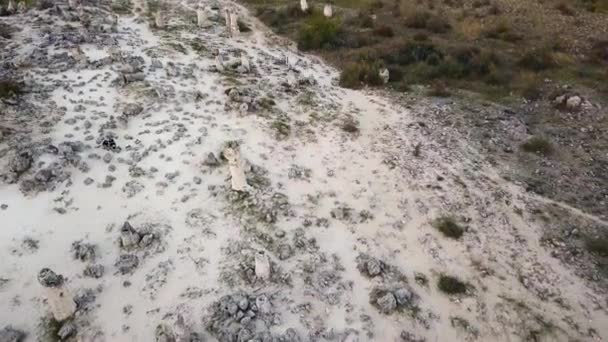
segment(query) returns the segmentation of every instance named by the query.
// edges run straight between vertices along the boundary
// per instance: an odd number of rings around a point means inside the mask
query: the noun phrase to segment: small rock
[[[123,114],[126,116],[135,116],[139,114],[143,111],[143,107],[141,105],[133,103],[130,103],[125,106],[123,110]]]
[[[374,277],[381,274],[382,270],[382,266],[380,262],[375,259],[371,259],[367,261],[366,266],[369,276]]]
[[[121,235],[120,239],[121,247],[126,248],[130,248],[138,245],[141,239],[141,237],[137,231],[132,227],[128,221],[125,221],[122,228],[120,233]]]
[[[219,160],[217,159],[213,153],[209,153],[207,156],[207,158],[203,161],[203,165],[214,167],[219,166],[220,164]]]
[[[409,290],[405,288],[399,288],[393,292],[394,297],[395,297],[398,304],[398,305],[402,306],[406,306],[410,305],[414,297],[413,293]]]
[[[55,273],[55,272],[48,268],[44,268],[39,272],[38,276],[38,280],[41,285],[45,287],[57,287],[61,286],[64,282],[64,279],[62,275],[59,275]]]
[[[380,297],[376,300],[376,302],[379,308],[383,313],[387,313],[387,314],[392,312],[396,309],[397,305],[397,301],[395,297],[392,293],[389,292],[384,295]]]

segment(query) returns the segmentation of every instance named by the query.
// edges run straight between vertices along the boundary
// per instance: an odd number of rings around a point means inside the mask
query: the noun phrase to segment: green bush
[[[363,60],[363,61],[348,64],[342,71],[340,77],[340,86],[354,89],[359,88],[364,85],[370,85],[374,86],[382,84],[382,80],[379,75],[379,72],[384,65],[379,61],[374,61],[372,62]]]
[[[599,238],[591,239],[591,238],[586,241],[586,246],[588,251],[592,253],[597,254],[604,257],[608,257],[608,238]]]
[[[446,216],[436,219],[433,226],[441,232],[445,236],[454,239],[459,239],[464,233],[464,229],[451,217]]]
[[[462,294],[466,293],[467,288],[466,284],[455,277],[442,274],[439,279],[438,284],[438,289],[443,292],[447,294],[453,295],[458,294]]]
[[[437,65],[444,58],[444,54],[431,43],[423,42],[406,42],[403,46],[396,51],[391,51],[384,56],[383,58],[387,63],[403,65],[407,65],[422,62],[432,65]]]
[[[375,35],[383,37],[392,37],[394,36],[394,32],[392,28],[389,26],[383,25],[374,29],[374,31],[373,31]]]
[[[419,29],[426,29],[434,33],[443,33],[447,32],[451,29],[451,25],[446,21],[445,17],[433,14],[427,11],[416,11],[405,20],[405,24],[407,27]]]
[[[329,49],[338,47],[340,42],[341,24],[337,19],[327,18],[321,15],[315,14],[309,18],[299,32],[297,41],[299,49],[303,50],[322,49]]]
[[[553,151],[553,147],[551,143],[548,139],[541,137],[532,137],[521,145],[521,149],[526,152],[535,153],[543,155],[550,155]]]
[[[0,99],[3,98],[9,98],[22,93],[22,86],[18,83],[12,80],[0,80]]]
[[[601,41],[596,41],[592,46],[590,55],[591,57],[591,61],[598,64],[603,63],[608,63],[608,40],[599,40]]]
[[[517,63],[517,65],[523,68],[537,72],[549,69],[556,66],[557,64],[553,56],[553,55],[549,49],[537,49],[528,52],[521,57]]]
[[[515,42],[520,41],[524,38],[522,35],[512,31],[508,23],[504,21],[502,21],[493,26],[484,32],[485,37],[493,39],[497,39],[509,42]]]

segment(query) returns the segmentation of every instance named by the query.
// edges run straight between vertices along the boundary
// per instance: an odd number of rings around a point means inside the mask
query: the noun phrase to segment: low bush
[[[552,143],[548,139],[541,137],[532,137],[521,145],[521,149],[526,152],[539,154],[544,155],[548,155],[552,153],[553,149]]]
[[[340,42],[341,25],[338,19],[327,18],[321,15],[313,15],[308,19],[303,27],[299,31],[297,40],[298,48],[302,50],[327,49],[338,47]]]
[[[445,236],[454,239],[459,239],[464,234],[464,230],[452,217],[444,216],[437,219],[433,222],[433,226],[441,232]]]
[[[605,257],[608,257],[608,238],[604,237],[606,238],[591,238],[586,241],[586,247],[589,252]]]
[[[443,292],[450,295],[461,294],[466,293],[467,287],[466,283],[461,281],[455,277],[442,274],[439,279],[438,284],[438,289]]]
[[[599,64],[604,63],[608,63],[608,40],[599,40],[594,43],[592,47],[590,52],[590,56],[591,62]]]
[[[14,96],[18,95],[22,93],[22,86],[18,83],[16,81],[10,80],[0,80],[0,99],[3,98],[10,98]]]
[[[443,33],[447,32],[451,29],[451,25],[446,20],[444,16],[436,15],[430,12],[426,11],[415,11],[405,20],[405,24],[407,27],[419,29],[425,29],[434,33]]]
[[[555,67],[557,64],[555,59],[552,53],[549,49],[543,48],[529,51],[525,54],[518,60],[517,65],[525,69],[531,70],[537,72],[546,70]]]
[[[3,38],[7,39],[11,39],[13,30],[12,29],[9,25],[2,23],[0,23],[0,37]]]
[[[383,66],[383,63],[379,61],[372,62],[363,60],[363,61],[348,64],[342,71],[341,73],[339,82],[342,87],[355,89],[363,86],[364,85],[373,85],[371,86],[381,85],[383,82],[379,75],[380,70]]]
[[[392,28],[388,26],[384,25],[383,25],[374,29],[374,31],[373,31],[375,35],[383,37],[392,37],[394,36],[394,32]]]
[[[524,38],[522,35],[512,31],[509,25],[506,21],[501,21],[496,24],[488,29],[484,33],[485,37],[493,39],[503,40],[509,42],[515,42],[520,41]]]

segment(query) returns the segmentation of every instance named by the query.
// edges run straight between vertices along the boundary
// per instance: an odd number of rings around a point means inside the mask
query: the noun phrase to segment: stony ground
[[[85,3],[74,9],[66,3],[0,18],[15,30],[11,39],[2,39],[0,77],[23,82],[23,95],[0,99],[1,210],[0,249],[0,341],[447,341],[597,341],[608,338],[608,321],[605,280],[580,271],[590,265],[580,255],[570,259],[546,242],[546,221],[537,217],[548,201],[501,177],[497,169],[454,127],[436,121],[444,105],[424,99],[408,105],[382,95],[336,87],[337,72],[317,59],[294,51],[290,43],[273,35],[236,3],[204,2],[204,24],[197,25],[196,2],[171,2],[163,8],[166,23],[160,27],[146,14],[149,3],[133,3],[133,11],[113,12],[109,3]],[[606,221],[563,204],[552,207],[559,217],[606,227]],[[223,22],[226,8],[237,14],[252,31],[231,34]]]

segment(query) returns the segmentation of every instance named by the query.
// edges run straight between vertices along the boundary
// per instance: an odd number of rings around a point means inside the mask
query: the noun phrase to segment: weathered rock
[[[220,163],[219,161],[214,154],[210,152],[207,156],[205,160],[203,162],[204,165],[209,166],[215,167],[220,165]]]
[[[259,252],[255,254],[255,271],[256,277],[263,280],[267,280],[270,276],[271,270],[270,263],[267,255],[262,251]]]
[[[377,259],[371,258],[366,262],[366,266],[367,272],[370,277],[374,277],[381,274],[382,270],[382,265]]]
[[[392,293],[388,292],[386,294],[377,298],[376,303],[381,312],[386,313],[390,313],[394,311],[397,307],[397,301],[395,297]]]
[[[414,294],[409,290],[405,288],[400,288],[392,292],[399,306],[409,306],[411,305],[414,298]]]
[[[282,244],[278,247],[278,251],[279,259],[281,260],[285,260],[289,258],[293,255],[293,251],[292,247],[288,244]]]
[[[121,229],[120,234],[120,241],[121,247],[127,249],[132,248],[138,246],[139,242],[140,242],[141,238],[140,234],[132,227],[128,221],[125,221]]]
[[[126,116],[135,116],[139,114],[143,111],[144,107],[140,105],[135,103],[128,103],[123,109],[123,114]]]
[[[48,268],[43,268],[38,274],[38,280],[41,285],[45,287],[58,287],[62,285],[63,285],[64,281],[63,275],[59,275],[55,273],[55,272]]]

